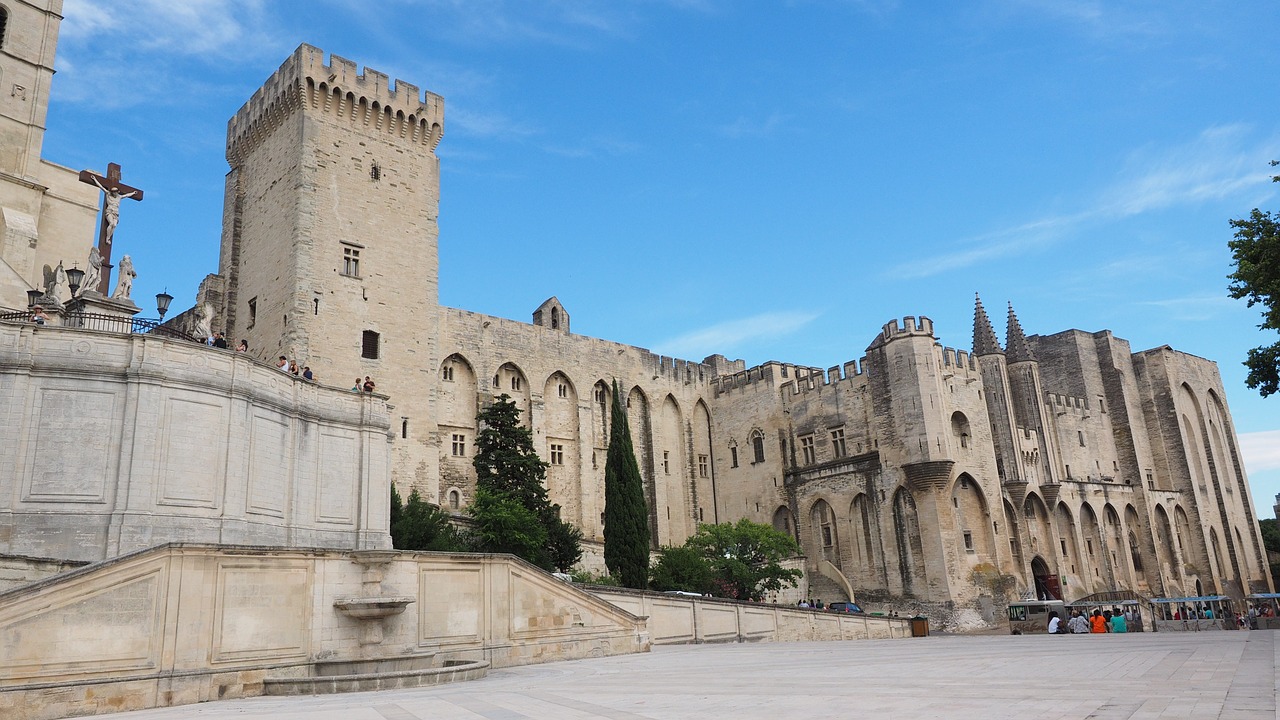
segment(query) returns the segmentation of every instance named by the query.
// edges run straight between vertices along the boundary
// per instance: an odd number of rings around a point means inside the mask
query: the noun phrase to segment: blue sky
[[[717,351],[755,364],[772,359],[824,367],[859,358],[883,322],[906,315],[929,315],[944,345],[969,348],[975,291],[997,318],[1011,299],[1027,333],[1111,329],[1139,350],[1166,344],[1219,362],[1262,517],[1280,491],[1280,398],[1262,399],[1243,385],[1246,349],[1277,338],[1256,328],[1261,314],[1227,297],[1229,218],[1280,205],[1266,162],[1280,156],[1275,35],[1280,8],[1273,3],[1119,2],[1036,0],[912,3],[873,0],[764,2],[723,0],[183,0],[66,0],[44,155],[76,169],[122,163],[125,181],[146,190],[144,203],[126,203],[115,245],[136,260],[138,299],[168,288],[179,310],[191,305],[198,280],[217,269],[226,121],[299,43],[306,42],[445,96],[440,228],[441,300],[446,305],[523,320],[547,297],[557,295],[572,315],[574,330],[693,360]]]

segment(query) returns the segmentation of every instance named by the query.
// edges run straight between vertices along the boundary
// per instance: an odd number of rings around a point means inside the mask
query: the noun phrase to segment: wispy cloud
[[[1075,29],[1090,36],[1104,40],[1120,38],[1149,37],[1168,33],[1173,30],[1159,13],[1145,8],[1139,10],[1126,7],[1124,3],[1106,2],[1099,0],[1001,0],[987,4],[988,10],[1015,17],[1029,15]]]
[[[1280,469],[1280,430],[1271,430],[1248,433],[1239,433],[1238,439],[1247,470],[1249,473]]]
[[[1269,181],[1269,173],[1260,158],[1271,158],[1280,148],[1280,138],[1272,137],[1261,143],[1249,143],[1249,128],[1239,125],[1209,127],[1190,142],[1174,147],[1148,146],[1132,151],[1114,181],[1077,212],[1034,220],[956,242],[957,248],[923,261],[915,260],[895,266],[888,273],[894,277],[921,278],[966,268],[985,261],[1043,250],[1087,223],[1116,219],[1228,197]]]
[[[173,80],[178,59],[196,58],[208,62],[251,62],[261,57],[278,55],[289,43],[271,33],[263,0],[135,0],[127,5],[110,0],[66,0],[57,65],[59,102],[90,103],[101,109],[114,109],[145,103],[181,102],[187,96],[219,92],[209,83],[185,77],[180,83]],[[135,72],[139,66],[146,66],[146,72]]]
[[[451,132],[482,138],[515,139],[524,139],[537,134],[537,130],[531,126],[511,118],[501,113],[476,111],[463,107],[454,107],[447,113]]]
[[[1056,240],[1079,221],[1078,215],[1039,219],[1019,226],[1004,229],[966,240],[961,243],[964,247],[955,251],[927,258],[922,258],[898,265],[890,273],[895,277],[910,279],[934,276],[952,270],[964,268],[983,262],[1026,252],[1031,247],[1046,245]]]
[[[762,314],[725,322],[688,332],[656,344],[654,350],[661,354],[682,357],[701,357],[714,353],[726,353],[747,342],[779,338],[799,330],[819,317],[818,313],[795,311]]]
[[[575,158],[587,158],[603,156],[609,156],[613,157],[637,153],[642,147],[638,142],[600,136],[600,137],[584,138],[572,145],[548,145],[542,149],[551,154]]]
[[[517,0],[411,0],[410,4],[431,8],[434,23],[448,27],[448,36],[458,42],[484,45],[529,43],[570,47],[589,46],[604,38],[632,36],[644,21],[642,10],[646,3],[617,0],[556,0],[534,3]],[[707,12],[710,6],[708,2],[669,0],[666,4],[679,10]]]
[[[721,134],[731,138],[754,137],[766,136],[776,131],[789,117],[776,111],[764,118],[740,116],[730,123],[717,128]]]
[[[1164,309],[1168,317],[1173,320],[1191,322],[1208,320],[1214,318],[1223,310],[1230,308],[1235,305],[1235,301],[1223,294],[1211,295],[1204,294],[1198,295],[1141,302],[1141,305],[1157,307]]]
[[[146,50],[160,50],[188,55],[242,53],[263,38],[263,0],[135,0],[130,3],[119,3],[112,0],[67,0],[64,7],[65,21],[60,30],[64,38],[76,40],[92,36],[129,35],[133,46]]]

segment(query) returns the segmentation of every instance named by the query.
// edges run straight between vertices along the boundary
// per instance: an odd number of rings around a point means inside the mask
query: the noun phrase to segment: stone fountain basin
[[[349,617],[356,619],[380,619],[403,613],[407,605],[412,603],[416,600],[410,596],[397,596],[393,597],[367,597],[339,599],[334,602],[334,607],[340,612]]]

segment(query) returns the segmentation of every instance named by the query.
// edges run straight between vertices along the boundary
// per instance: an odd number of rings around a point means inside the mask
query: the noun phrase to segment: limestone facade
[[[1163,347],[1136,353],[1109,332],[1026,336],[1011,311],[1004,347],[979,305],[972,353],[941,348],[926,317],[887,324],[859,360],[826,370],[773,361],[753,368],[715,354],[697,363],[655,355],[643,348],[572,334],[568,309],[551,297],[525,323],[438,305],[439,144],[445,127],[443,98],[303,44],[228,123],[226,192],[219,272],[202,281],[197,312],[175,313],[183,328],[207,322],[266,361],[284,355],[310,365],[327,388],[298,383],[246,358],[162,340],[50,328],[0,328],[2,415],[19,437],[0,447],[0,553],[89,561],[169,540],[364,547],[386,545],[385,477],[460,512],[475,494],[471,458],[479,409],[503,392],[519,401],[549,469],[549,492],[595,547],[602,536],[603,463],[613,379],[622,386],[649,506],[654,547],[682,542],[700,523],[752,518],[796,535],[805,549],[812,591],[831,599],[870,589],[936,601],[964,601],[985,593],[970,578],[975,567],[1012,574],[1027,591],[1073,597],[1120,586],[1158,595],[1264,591],[1271,583],[1220,377],[1214,363]],[[33,0],[1,6],[0,66],[0,307],[26,307],[26,290],[42,287],[44,266],[79,264],[93,242],[98,191],[40,156],[62,0]],[[377,380],[379,396],[352,395],[345,389],[367,375]]]
[[[928,317],[887,324],[861,359],[827,371],[775,361],[753,368],[714,354],[700,363],[662,357],[638,347],[572,334],[568,310],[553,296],[526,323],[439,306],[437,299],[439,164],[434,150],[443,133],[443,100],[408,85],[303,44],[229,122],[227,198],[220,275],[205,281],[225,288],[217,314],[231,338],[247,338],[262,358],[296,357],[332,383],[371,375],[390,397],[393,480],[452,510],[463,511],[475,492],[471,459],[479,409],[503,393],[516,399],[547,463],[549,494],[591,542],[602,538],[603,471],[613,379],[622,387],[648,502],[654,547],[682,542],[700,523],[752,518],[796,535],[806,552],[811,583],[828,599],[876,589],[941,602],[971,600],[987,592],[971,580],[974,568],[1013,575],[1025,591],[1076,598],[1102,589],[1129,588],[1155,595],[1250,591],[1270,587],[1247,486],[1215,364],[1165,348],[1136,353],[1109,332],[1025,337],[1011,310],[1006,352],[979,304],[972,353],[940,347]]]
[[[63,0],[26,0],[0,6],[0,197],[0,308],[27,308],[27,290],[44,289],[44,266],[54,268],[62,261],[68,269],[77,263],[84,270],[94,241],[99,190],[78,181],[78,173],[40,157],[54,69],[54,58]],[[65,288],[60,301],[71,299]]]

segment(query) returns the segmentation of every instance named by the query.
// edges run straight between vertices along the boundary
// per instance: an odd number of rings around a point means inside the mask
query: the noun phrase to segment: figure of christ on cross
[[[140,202],[143,198],[143,190],[120,183],[121,175],[121,165],[114,163],[109,163],[106,177],[89,170],[80,171],[79,178],[81,182],[94,185],[104,192],[102,220],[100,226],[97,249],[101,257],[101,266],[102,270],[97,287],[85,287],[83,291],[95,290],[105,296],[108,294],[112,266],[110,262],[112,242],[115,229],[119,221],[120,200],[127,198]]]

